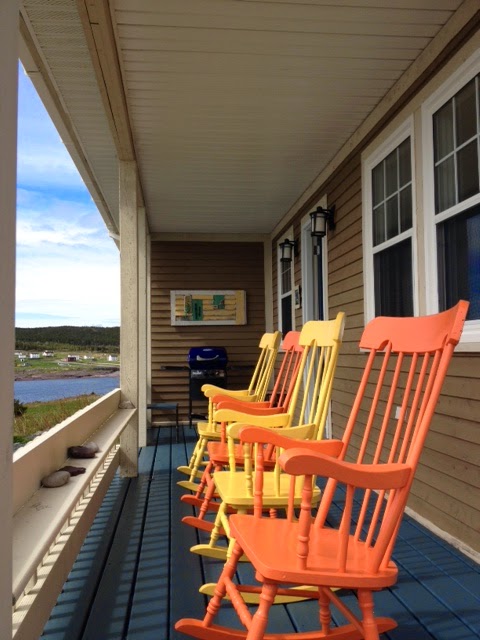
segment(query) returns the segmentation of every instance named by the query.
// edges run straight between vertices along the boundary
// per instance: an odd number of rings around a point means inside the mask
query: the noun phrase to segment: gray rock
[[[70,473],[67,471],[56,471],[44,477],[41,481],[42,486],[49,488],[54,488],[62,486],[69,482],[70,478]]]
[[[68,457],[73,458],[91,458],[95,457],[96,452],[99,452],[99,448],[97,444],[92,442],[79,446],[73,446],[68,448]]]

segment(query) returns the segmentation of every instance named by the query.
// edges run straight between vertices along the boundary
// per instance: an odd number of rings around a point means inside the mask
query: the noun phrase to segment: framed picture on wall
[[[171,326],[210,325],[246,325],[246,292],[242,290],[172,290],[170,294],[171,314]]]

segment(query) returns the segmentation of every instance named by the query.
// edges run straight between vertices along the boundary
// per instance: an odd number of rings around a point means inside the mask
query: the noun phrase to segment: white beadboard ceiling
[[[135,151],[150,229],[154,233],[172,232],[265,234],[273,229],[396,82],[425,49],[462,3],[457,0],[111,0],[110,7]],[[72,125],[69,135],[78,141],[73,153],[110,229],[118,219],[118,166],[116,152],[79,14],[80,3],[73,0],[24,0],[21,12],[31,38],[51,81],[43,93],[55,91]],[[38,85],[42,85],[42,74],[35,73],[39,63],[25,55],[25,65]]]

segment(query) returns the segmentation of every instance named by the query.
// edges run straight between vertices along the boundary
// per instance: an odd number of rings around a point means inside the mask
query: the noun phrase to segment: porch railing
[[[14,453],[13,468],[13,582],[12,586],[13,608],[13,639],[18,640],[29,640],[40,635],[111,481],[119,464],[119,437],[137,410],[120,408],[120,390],[115,390],[38,437]],[[80,460],[78,465],[86,468],[86,473],[71,478],[63,487],[47,488],[41,486],[41,479],[66,464],[68,447],[82,444],[93,440],[100,448],[95,458]]]

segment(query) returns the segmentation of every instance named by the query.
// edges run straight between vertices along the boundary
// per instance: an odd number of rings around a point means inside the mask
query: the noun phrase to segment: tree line
[[[118,353],[120,343],[120,327],[72,326],[60,326],[56,327],[16,328],[16,350],[68,350],[71,346],[97,352],[108,351]]]

